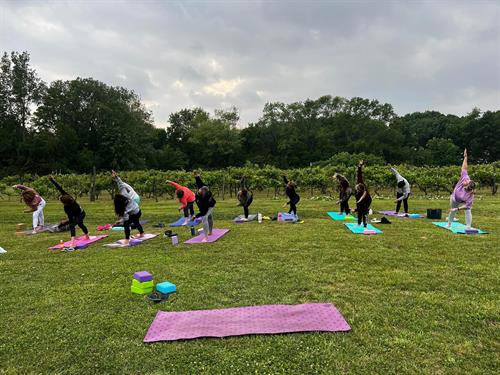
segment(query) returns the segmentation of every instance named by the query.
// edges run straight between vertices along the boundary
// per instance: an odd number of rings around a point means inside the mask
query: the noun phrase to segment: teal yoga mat
[[[448,228],[447,225],[448,224],[445,220],[445,222],[433,222],[431,223],[437,226],[448,230],[456,234],[465,234],[466,225],[463,224],[458,222],[453,222],[451,228]],[[472,234],[487,234],[487,232],[476,228],[473,228],[478,230],[478,233],[469,233]]]
[[[355,217],[351,215],[347,215],[347,219],[345,213],[333,212],[327,212],[327,213],[333,220],[337,221],[356,220],[356,218]]]
[[[349,230],[355,234],[364,234],[364,229],[363,225],[358,226],[358,224],[356,223],[344,223],[344,224]],[[383,232],[372,225],[368,223],[367,228],[368,230],[372,230],[376,232],[376,234],[382,234]]]

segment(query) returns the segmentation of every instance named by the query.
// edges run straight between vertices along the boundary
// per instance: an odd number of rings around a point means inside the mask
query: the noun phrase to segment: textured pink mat
[[[144,342],[169,341],[207,337],[222,337],[258,334],[273,334],[299,332],[324,331],[328,332],[347,331],[351,329],[349,325],[333,304],[312,303],[297,305],[269,305],[220,309],[177,312],[158,312],[144,339]]]
[[[214,242],[216,241],[230,231],[228,230],[230,229],[213,229],[212,233],[213,234],[208,237],[208,243]],[[187,244],[204,243],[201,241],[205,238],[203,234],[201,234],[197,236],[190,239],[184,242]]]
[[[96,236],[90,236],[90,240],[86,240],[84,236],[80,236],[75,238],[76,247],[78,247],[85,246],[100,240],[104,238],[108,237],[108,235],[100,235]],[[50,247],[49,250],[53,250],[58,249],[60,248],[60,244],[57,244],[57,245]],[[64,242],[64,247],[70,247],[71,243],[71,241],[66,241],[68,242]]]

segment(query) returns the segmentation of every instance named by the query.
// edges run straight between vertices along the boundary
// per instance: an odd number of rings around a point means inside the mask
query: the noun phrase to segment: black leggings
[[[74,217],[70,219],[69,223],[70,231],[72,237],[76,236],[76,226],[79,226],[82,230],[85,235],[89,234],[88,233],[88,228],[84,225],[83,221],[85,217],[86,216],[85,211],[82,211],[80,215],[78,217]]]
[[[292,214],[297,215],[297,209],[296,205],[299,203],[300,199],[299,195],[298,197],[297,195],[295,199],[290,199],[290,209],[288,213],[294,213]]]
[[[407,215],[408,211],[408,203],[409,193],[408,196],[404,199],[402,201],[404,206],[404,210]],[[396,208],[396,213],[398,213],[401,207],[401,201],[400,199],[397,203]],[[404,195],[400,193],[397,193],[397,199],[398,199]]]
[[[345,200],[340,202],[340,211],[342,214],[344,211],[347,216],[350,212],[350,210],[348,200]]]
[[[194,216],[194,202],[188,202],[186,206],[186,207],[183,208],[185,218]]]
[[[358,226],[362,224],[361,223],[362,221],[365,228],[367,227],[368,209],[362,208],[364,209],[359,210],[358,208],[358,217],[357,215],[358,222]]]
[[[248,218],[249,214],[249,207],[253,201],[253,196],[250,196],[250,197],[247,201],[245,205],[243,205],[244,212],[245,218]]]
[[[144,231],[141,224],[140,223],[140,218],[142,213],[140,209],[137,214],[129,214],[129,219],[124,221],[124,225],[125,237],[127,240],[130,239],[130,226],[132,222],[138,230],[140,234],[144,234]]]

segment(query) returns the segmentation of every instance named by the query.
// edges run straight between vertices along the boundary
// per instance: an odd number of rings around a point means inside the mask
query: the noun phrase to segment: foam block
[[[162,282],[157,284],[156,286],[156,290],[161,293],[166,294],[176,292],[176,285],[172,283],[165,281],[167,282]]]
[[[171,341],[186,339],[192,339],[204,337],[214,337],[219,338],[223,337],[262,334],[272,334],[306,332],[344,332],[352,329],[334,305],[327,303],[311,303],[298,305],[270,305],[228,308],[224,309],[172,312],[158,312],[144,339],[144,342]]]
[[[146,271],[137,271],[139,272],[135,272],[133,277],[140,282],[144,282],[153,280],[153,275]]]
[[[153,287],[148,288],[144,289],[135,287],[136,286],[131,286],[131,288],[130,288],[132,293],[142,295],[152,293],[153,289]]]
[[[132,280],[132,286],[142,289],[148,289],[153,288],[154,285],[153,280],[142,282],[140,282],[134,278]]]
[[[327,212],[327,213],[333,220],[337,221],[356,220],[356,218],[352,215],[351,214],[347,215],[345,213],[331,212]]]
[[[471,233],[467,233],[466,230],[466,225],[463,224],[458,222],[453,222],[450,228],[447,227],[448,222],[444,221],[446,222],[433,222],[431,223],[437,226],[448,230],[456,234],[487,234],[488,232],[479,229],[473,228],[478,231],[477,232]]]
[[[84,236],[80,236],[75,238],[75,242],[76,248],[81,248],[86,247],[91,244],[104,238],[108,237],[108,235],[101,235],[97,236],[92,236],[87,240]],[[56,250],[61,248],[59,243],[49,248],[49,250]],[[64,248],[72,247],[71,246],[71,241],[67,241],[63,244]]]
[[[200,224],[202,220],[201,218],[197,218],[194,220],[190,221],[185,225],[183,225],[185,219],[184,217],[180,217],[176,222],[169,224],[170,227],[174,227],[187,226],[187,227],[192,226],[196,226]]]
[[[216,241],[230,231],[229,229],[213,229],[212,236],[211,234],[208,238],[208,242],[211,243]],[[201,241],[206,237],[202,234],[199,235],[188,240],[183,243],[187,244],[192,244],[205,243]]]
[[[371,224],[368,224],[366,229],[369,231],[373,231],[365,233],[365,229],[363,225],[358,226],[358,224],[356,223],[344,223],[344,224],[349,230],[355,234],[382,234],[383,232]]]

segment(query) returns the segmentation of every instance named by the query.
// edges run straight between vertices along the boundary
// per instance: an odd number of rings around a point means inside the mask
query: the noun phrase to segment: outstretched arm
[[[196,175],[195,178],[197,186],[199,189],[203,187],[204,186],[206,186],[203,182],[200,176],[201,175]]]
[[[246,178],[247,177],[243,176],[240,181],[240,188],[243,189],[247,189],[246,182]]]
[[[360,184],[360,183],[364,184],[363,175],[363,169],[362,171],[363,165],[363,161],[361,161],[358,163],[357,172],[357,183]]]
[[[467,171],[468,169],[468,160],[467,149],[464,149],[464,154],[463,152],[464,157],[462,167],[462,171]]]
[[[51,175],[49,178],[50,181],[62,195],[69,195],[55,180]]]

